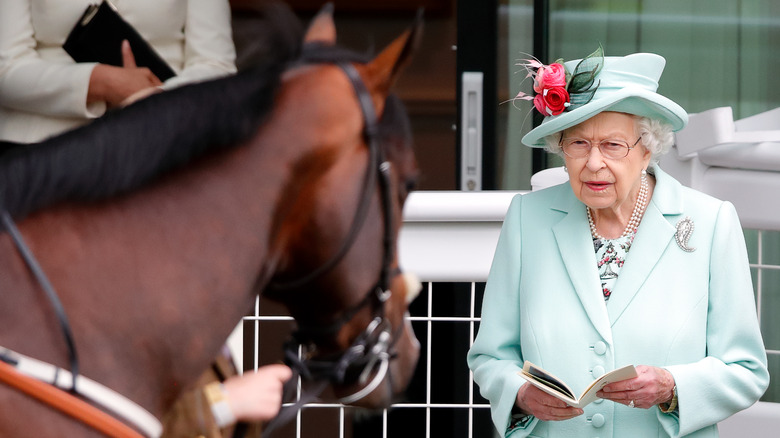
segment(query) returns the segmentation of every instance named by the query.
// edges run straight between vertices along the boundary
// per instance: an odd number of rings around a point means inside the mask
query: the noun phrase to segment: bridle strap
[[[79,364],[76,346],[69,321],[67,315],[59,297],[31,251],[27,245],[7,210],[2,210],[2,221],[4,226],[11,236],[19,252],[27,266],[34,276],[46,295],[55,312],[57,318],[67,346],[70,366],[70,371],[73,376],[73,380],[71,391],[77,393],[77,389],[76,384],[79,373]]]
[[[352,246],[365,220],[376,181],[376,173],[380,178],[381,207],[384,214],[383,250],[381,269],[377,283],[360,303],[326,326],[310,327],[300,326],[299,332],[312,332],[329,333],[336,332],[360,310],[371,301],[374,289],[378,288],[382,292],[388,290],[392,270],[390,266],[394,252],[392,203],[390,187],[390,163],[386,161],[376,138],[378,134],[378,120],[371,96],[356,68],[349,62],[339,62],[335,64],[342,69],[350,80],[360,105],[364,120],[364,136],[368,145],[370,156],[361,198],[350,231],[336,254],[327,262],[301,279],[286,283],[275,283],[270,287],[274,289],[300,287],[312,281],[335,266]]]
[[[286,423],[307,403],[314,401],[330,382],[344,383],[345,375],[348,368],[364,361],[366,366],[375,364],[377,359],[381,361],[377,375],[361,390],[340,400],[345,403],[353,403],[365,397],[374,390],[385,376],[392,379],[388,363],[394,357],[388,351],[392,349],[400,336],[402,326],[389,334],[391,338],[384,346],[384,351],[378,352],[372,351],[375,344],[368,343],[367,335],[369,328],[356,339],[352,346],[332,360],[316,361],[300,359],[297,354],[297,346],[301,345],[302,338],[312,338],[312,335],[335,334],[361,310],[370,304],[375,304],[372,311],[384,321],[384,305],[388,295],[391,272],[400,274],[400,269],[392,270],[390,266],[394,254],[392,200],[391,195],[390,163],[386,161],[377,141],[378,121],[372,98],[356,68],[350,62],[336,62],[337,66],[341,68],[350,80],[360,105],[364,120],[364,136],[369,148],[369,161],[360,202],[348,235],[333,258],[301,279],[293,282],[272,285],[274,289],[300,287],[312,281],[334,267],[351,247],[364,222],[378,175],[381,189],[381,206],[384,213],[383,248],[381,271],[377,282],[360,302],[329,324],[320,326],[300,326],[293,341],[285,348],[286,360],[293,370],[293,376],[285,386],[285,394],[297,386],[298,378],[318,382],[312,390],[305,393],[292,405],[283,406],[279,414],[266,426],[265,433],[269,434],[280,425]],[[369,369],[360,374],[373,371]]]
[[[355,67],[349,62],[338,62],[334,64],[342,69],[349,78],[359,102],[364,122],[363,134],[369,150],[369,156],[368,165],[363,180],[360,198],[348,234],[338,249],[330,259],[303,277],[298,279],[287,281],[274,280],[266,289],[272,291],[300,288],[312,282],[332,269],[340,262],[352,246],[364,224],[369,211],[370,203],[376,184],[378,170],[381,177],[383,200],[385,211],[385,251],[382,278],[387,279],[386,268],[392,249],[388,250],[388,241],[392,246],[392,226],[388,223],[391,217],[389,195],[389,164],[384,160],[384,156],[376,140],[378,129],[378,120],[371,96]]]
[[[378,131],[378,120],[371,94],[368,90],[354,65],[343,61],[337,64],[349,78],[360,104],[364,119],[364,134],[368,143],[371,154],[374,158],[368,165],[379,170],[383,213],[384,211],[383,258],[382,269],[379,280],[378,285],[382,290],[387,290],[389,283],[389,273],[390,265],[394,251],[393,236],[392,206],[390,188],[390,164],[386,159],[377,141]]]

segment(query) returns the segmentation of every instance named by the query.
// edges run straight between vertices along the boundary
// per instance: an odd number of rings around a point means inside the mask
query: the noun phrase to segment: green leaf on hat
[[[570,109],[573,109],[577,107],[585,104],[591,101],[598,88],[600,81],[596,86],[581,92],[574,93],[570,93],[570,102],[571,106]]]
[[[598,49],[584,58],[577,64],[569,82],[567,91],[569,92],[572,106],[578,106],[588,103],[592,98],[598,88],[599,84],[594,87],[595,78],[602,69],[604,62],[604,53],[603,48],[600,43]]]

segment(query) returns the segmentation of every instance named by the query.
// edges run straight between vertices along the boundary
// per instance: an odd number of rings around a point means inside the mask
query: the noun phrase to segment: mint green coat
[[[609,302],[603,299],[585,207],[574,195],[568,183],[516,197],[507,212],[488,279],[478,334],[467,358],[482,395],[490,401],[493,421],[501,436],[522,437],[717,437],[716,423],[753,404],[766,390],[769,380],[764,347],[758,325],[751,278],[743,235],[734,206],[683,186],[658,168],[654,168],[657,184]],[[658,408],[634,409],[604,399],[586,406],[584,415],[562,422],[545,422],[535,419],[522,426],[511,423],[510,412],[523,381],[516,373],[527,359],[562,379],[578,394],[602,373],[628,364],[664,367],[672,373],[678,388],[679,412],[665,415]],[[695,251],[684,252],[675,240],[676,223],[689,216],[696,226],[688,243]]]

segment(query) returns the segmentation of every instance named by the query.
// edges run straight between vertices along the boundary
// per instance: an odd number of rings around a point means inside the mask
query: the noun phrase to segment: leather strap
[[[0,381],[18,390],[55,408],[110,437],[119,438],[144,438],[141,434],[97,408],[79,399],[67,392],[45,383],[19,373],[10,365],[0,360]]]
[[[39,360],[31,358],[0,346],[0,361],[12,367],[17,374],[27,377],[61,390],[78,401],[84,399],[89,401],[104,412],[131,425],[147,437],[158,438],[162,433],[163,426],[158,419],[142,407],[126,397],[101,384],[82,375],[78,376],[79,393],[75,394],[71,391],[73,376],[69,371]]]

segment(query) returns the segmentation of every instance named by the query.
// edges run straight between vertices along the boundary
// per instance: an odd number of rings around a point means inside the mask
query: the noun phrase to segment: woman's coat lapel
[[[550,208],[567,214],[552,228],[562,260],[583,308],[594,326],[606,342],[612,343],[611,328],[624,312],[647,279],[669,245],[674,245],[675,224],[682,218],[683,207],[680,184],[656,167],[654,171],[657,181],[654,193],[642,220],[625,265],[621,270],[612,295],[606,306],[601,291],[601,283],[597,272],[590,264],[581,262],[588,257],[596,264],[593,243],[589,233],[582,233],[583,223],[587,223],[586,211],[583,205],[573,194],[571,189],[559,191],[559,195]],[[641,254],[642,259],[632,259],[632,254]]]
[[[589,231],[584,233],[583,226],[587,228],[586,212],[584,206],[573,194],[571,189],[567,187],[564,191],[560,189],[558,198],[553,202],[551,208],[566,214],[552,229],[560,255],[568,275],[583,308],[587,314],[590,321],[605,341],[612,345],[612,338],[608,316],[601,292],[601,286],[597,270],[593,268],[596,263],[593,244]]]

